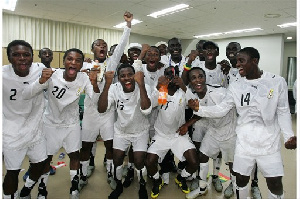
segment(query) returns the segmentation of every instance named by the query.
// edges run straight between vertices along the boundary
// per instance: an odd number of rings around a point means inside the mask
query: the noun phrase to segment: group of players
[[[283,167],[280,152],[280,132],[282,132],[286,149],[296,149],[296,138],[292,130],[286,83],[282,77],[261,70],[258,65],[260,57],[259,52],[253,47],[241,48],[240,43],[230,42],[225,50],[230,63],[225,60],[218,63],[215,58],[219,55],[219,46],[214,42],[201,40],[187,58],[182,55],[182,48],[179,38],[171,38],[167,44],[161,43],[159,47],[139,44],[130,44],[128,51],[128,60],[123,53],[129,38],[133,15],[127,11],[123,17],[127,23],[119,44],[112,46],[107,57],[108,48],[107,43],[102,39],[95,40],[90,47],[94,55],[94,60],[84,60],[84,55],[79,49],[73,48],[66,51],[63,58],[64,69],[55,69],[40,63],[33,63],[33,51],[31,45],[21,40],[14,40],[7,47],[7,54],[10,65],[3,66],[3,156],[7,172],[3,184],[3,198],[31,198],[30,193],[35,184],[38,184],[38,198],[47,198],[47,185],[52,157],[63,147],[70,158],[70,177],[71,181],[70,198],[79,198],[81,189],[87,184],[94,167],[90,160],[96,139],[100,133],[106,149],[105,160],[108,182],[113,191],[107,198],[114,199],[120,196],[124,187],[129,187],[133,179],[135,168],[140,186],[138,195],[140,199],[148,198],[146,186],[147,177],[153,180],[153,187],[150,194],[152,198],[158,197],[160,189],[169,182],[169,173],[174,167],[174,155],[179,159],[180,163],[175,181],[188,198],[194,198],[207,193],[208,159],[214,159],[212,182],[217,191],[222,192],[223,188],[218,176],[218,172],[222,159],[229,165],[231,182],[224,192],[225,198],[231,198],[236,192],[237,198],[248,198],[248,183],[251,173],[256,172],[256,166],[266,179],[270,198],[284,198],[282,185]],[[18,177],[25,154],[29,157],[30,162],[29,175],[22,190],[18,194]],[[167,84],[168,92],[166,104],[158,104],[159,88]],[[84,113],[80,127],[78,105],[80,95],[85,92]],[[257,177],[253,177],[251,189],[256,198],[261,198],[257,184]],[[123,183],[123,162],[127,152],[129,158],[127,175]],[[100,63],[100,68],[93,68],[96,60]],[[187,180],[192,180],[191,186],[187,186]]]

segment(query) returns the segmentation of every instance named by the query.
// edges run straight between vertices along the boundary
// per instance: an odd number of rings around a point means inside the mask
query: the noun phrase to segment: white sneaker
[[[202,180],[198,180],[199,184],[199,187],[196,189],[187,194],[186,195],[186,199],[193,199],[199,196],[206,195],[208,191],[207,187],[207,183],[206,182]]]
[[[196,179],[193,179],[191,183],[190,188],[191,191],[196,190],[199,186],[199,179],[195,178]]]
[[[77,190],[73,191],[72,192],[70,195],[70,199],[79,199],[80,197],[79,191]]]
[[[251,187],[251,191],[253,198],[254,199],[262,199],[261,193],[259,187],[254,186],[256,187]]]
[[[95,169],[95,166],[88,166],[87,169],[87,178],[89,178],[91,176]]]
[[[86,186],[88,183],[88,179],[84,180],[80,179],[79,182],[78,186],[78,190],[81,191],[85,185]]]
[[[224,197],[228,199],[232,197],[234,194],[232,181],[226,189],[225,189],[224,193]]]
[[[222,183],[219,178],[219,177],[215,178],[212,178],[212,183],[215,188],[216,191],[218,192],[222,192],[223,188]]]
[[[165,184],[169,184],[169,172],[167,173],[163,173],[161,177],[164,183]]]
[[[107,182],[110,186],[112,190],[115,190],[117,185],[116,181],[115,181],[113,176],[110,174],[108,174],[107,181]]]

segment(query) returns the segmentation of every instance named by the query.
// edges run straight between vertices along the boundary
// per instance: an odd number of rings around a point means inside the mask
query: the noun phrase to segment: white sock
[[[122,180],[123,166],[121,165],[117,167],[116,170],[115,176],[118,180]]]
[[[43,180],[43,184],[44,182],[45,186],[47,186],[48,178],[49,178],[50,172],[46,172],[48,173],[44,173],[43,176],[42,174],[38,180],[38,184],[40,185],[42,178]]]
[[[249,194],[249,190],[248,187],[249,186],[241,187],[236,186],[236,193],[238,198],[241,199],[247,199]]]
[[[158,171],[153,177],[153,179],[159,179],[160,176]]]
[[[106,170],[108,172],[113,173],[113,160],[111,159],[107,159]]]
[[[25,182],[25,185],[24,186],[28,188],[32,188],[33,186],[36,182],[32,180],[28,177],[27,178]]]
[[[209,163],[207,162],[205,163],[200,163],[200,170],[199,175],[202,180],[207,181],[207,177],[209,169]]]
[[[77,175],[78,175],[79,171],[78,173],[78,170],[70,170],[70,178],[72,183],[73,178]]]
[[[268,199],[284,199],[284,193],[281,195],[276,195],[270,192],[272,191],[268,190]]]
[[[128,168],[130,168],[134,169],[135,168],[134,163],[128,162]]]
[[[18,191],[17,191],[13,194],[11,195],[4,195],[3,193],[3,199],[11,199],[12,197],[12,195],[13,195],[13,198],[16,199],[20,197],[18,197],[19,195]]]
[[[87,176],[87,169],[89,164],[89,160],[85,161],[80,161],[80,163],[82,166],[81,165],[82,174],[83,176]]]
[[[94,142],[93,145],[91,152],[94,157],[95,157],[96,154],[97,142]]]
[[[141,177],[140,172],[141,171],[142,171],[142,176],[145,181],[147,181],[147,171],[145,166],[140,170],[136,169],[135,169],[137,173],[138,181],[140,182]]]
[[[181,176],[184,178],[186,178],[190,176],[191,174],[186,171],[186,169],[183,169],[181,173]]]
[[[220,169],[222,161],[222,158],[215,158],[217,159],[213,159],[213,175],[217,175],[218,177]]]

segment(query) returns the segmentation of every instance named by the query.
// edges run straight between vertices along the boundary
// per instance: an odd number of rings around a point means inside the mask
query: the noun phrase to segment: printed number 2
[[[247,103],[248,106],[250,102],[250,93],[247,93],[244,99],[244,94],[242,94],[241,99],[241,106],[245,105],[243,104],[244,102]]]
[[[15,89],[11,89],[12,90],[10,91],[14,93],[10,96],[10,100],[16,100],[16,99],[12,97],[16,96],[17,90]]]
[[[52,92],[52,93],[57,99],[61,99],[65,93],[66,91],[66,89],[64,88],[60,89],[60,91],[58,92],[59,88],[60,87],[54,86],[55,91],[54,89]],[[55,93],[57,92],[59,93],[57,94]]]

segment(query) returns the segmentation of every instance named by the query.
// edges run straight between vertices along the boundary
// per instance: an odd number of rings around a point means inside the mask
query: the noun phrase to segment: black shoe
[[[24,186],[21,191],[20,193],[20,197],[23,198],[30,198],[30,195],[32,188],[26,187]]]
[[[73,191],[78,191],[79,193],[79,188],[78,190],[79,184],[79,176],[77,175],[76,174],[71,182],[70,194],[72,194]]]
[[[126,188],[130,186],[134,178],[134,169],[130,167],[129,166],[127,174],[123,183],[123,186]]]
[[[41,179],[41,183],[39,185],[38,190],[38,194],[37,198],[47,198],[48,192],[47,192],[45,183],[42,181],[45,179]]]
[[[178,174],[176,178],[175,177],[175,182],[181,189],[183,193],[188,194],[190,191],[189,187],[187,186],[186,179],[179,174]]]
[[[164,184],[164,183],[161,177],[158,178],[160,179],[153,179],[153,187],[151,193],[151,197],[153,198],[157,198],[159,194],[160,189],[161,189]]]
[[[112,191],[110,195],[109,194],[108,199],[118,199],[118,198],[121,194],[123,191],[123,186],[120,180],[115,180],[117,181],[117,185],[116,189]]]
[[[144,179],[141,179],[140,182],[139,197],[139,199],[148,199],[148,196],[146,187],[146,183]]]

